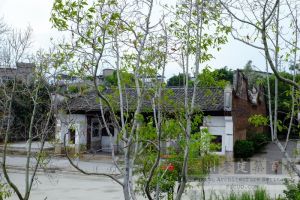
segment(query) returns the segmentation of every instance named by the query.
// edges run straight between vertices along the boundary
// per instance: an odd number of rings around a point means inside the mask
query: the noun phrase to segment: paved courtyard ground
[[[93,200],[115,200],[123,199],[121,187],[108,178],[102,177],[92,177],[83,175],[63,173],[39,173],[31,194],[31,199],[36,200],[41,200],[45,199],[50,200],[82,200],[86,199]],[[261,186],[267,189],[273,197],[282,193],[284,187],[281,182],[282,177],[273,177],[269,183],[261,181],[248,181],[254,176],[246,176],[242,178],[235,176],[212,176],[205,186],[206,196],[211,192],[224,195],[229,193],[231,190],[243,192],[255,189],[257,186]],[[191,187],[184,196],[184,199],[196,200],[200,198],[201,189],[198,181],[191,182]],[[20,171],[12,171],[11,174],[12,180],[20,187],[24,188],[24,172]],[[15,195],[10,198],[10,200],[17,200]],[[143,197],[139,196],[138,199],[144,199]]]
[[[269,144],[263,153],[257,154],[249,160],[234,161],[230,160],[215,168],[205,182],[206,197],[213,193],[224,195],[228,194],[232,190],[240,192],[252,190],[258,187],[263,187],[274,197],[282,193],[285,188],[282,181],[286,178],[295,178],[295,175],[291,174],[284,166],[285,162],[277,147],[273,144]],[[33,200],[47,199],[48,200],[78,200],[87,199],[91,200],[96,199],[104,200],[123,199],[122,190],[120,186],[108,178],[104,177],[93,177],[79,174],[69,163],[67,159],[63,157],[52,157],[49,161],[47,170],[40,170],[34,185],[31,196]],[[108,155],[87,155],[82,159],[75,160],[81,168],[90,172],[98,172],[114,174],[120,174],[107,156]],[[24,165],[27,159],[23,156],[11,155],[7,157],[7,161],[12,179],[19,187],[24,188]],[[199,180],[191,180],[190,186],[183,198],[192,200],[200,199],[201,189]],[[274,162],[280,161],[278,167],[277,172],[274,171]],[[292,142],[289,151],[292,152],[297,143]],[[17,199],[15,195],[9,199],[13,200]],[[144,199],[140,195],[137,199]]]

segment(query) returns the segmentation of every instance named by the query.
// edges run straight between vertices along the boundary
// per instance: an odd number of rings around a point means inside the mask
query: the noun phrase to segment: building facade
[[[203,113],[203,124],[199,128],[207,128],[210,133],[215,136],[215,142],[220,144],[221,148],[217,153],[222,155],[227,154],[232,154],[235,140],[245,139],[250,131],[257,132],[261,132],[265,129],[252,127],[248,122],[248,118],[254,114],[266,115],[266,104],[261,89],[249,90],[245,76],[240,71],[236,71],[234,85],[226,87],[225,89],[219,88],[197,88],[195,97],[195,109]],[[91,151],[97,152],[99,151],[106,152],[110,152],[113,148],[117,150],[123,145],[118,141],[118,129],[108,122],[109,116],[105,116],[110,134],[104,124],[103,118],[101,117],[98,96],[93,92],[83,96],[79,96],[64,100],[61,107],[67,108],[56,116],[56,137],[62,144],[65,140],[68,145],[73,145],[79,151],[82,147]],[[169,98],[172,101],[178,106],[183,106],[184,98],[184,88],[167,88],[171,94]],[[129,112],[133,112],[135,107],[136,97],[136,89],[129,88],[124,91],[124,102],[127,102]],[[152,115],[151,100],[144,100],[142,107],[142,114],[146,116]],[[104,93],[106,95],[113,95],[111,90],[107,89]],[[174,107],[168,105],[166,111],[170,113]],[[193,87],[188,90],[190,98],[193,93]],[[113,147],[110,145],[113,140]]]

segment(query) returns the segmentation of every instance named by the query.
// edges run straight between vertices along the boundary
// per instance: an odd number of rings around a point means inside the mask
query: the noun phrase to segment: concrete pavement
[[[88,172],[104,173],[113,174],[117,175],[120,174],[118,170],[112,162],[112,161],[106,159],[102,160],[98,160],[92,159],[88,160],[74,159],[74,163],[82,169]],[[66,157],[54,157],[52,156],[45,161],[45,167],[39,170],[42,171],[48,171],[53,173],[59,171],[64,172],[75,173],[79,173],[70,163]],[[8,168],[20,170],[24,170],[24,168],[26,164],[27,159],[25,156],[15,155],[8,155],[7,158],[7,164]],[[36,162],[35,158],[31,158],[31,166],[33,166]]]
[[[267,147],[267,151],[256,155],[248,161],[240,161],[236,162],[230,161],[224,163],[216,168],[205,181],[205,187],[206,195],[214,194],[225,195],[231,191],[240,192],[253,190],[258,187],[262,187],[266,189],[272,197],[279,196],[285,188],[283,182],[285,178],[295,178],[295,175],[290,174],[288,170],[284,168],[284,160],[274,145],[270,144]],[[110,179],[102,176],[88,176],[82,175],[70,165],[69,161],[64,157],[58,157],[52,156],[47,161],[47,170],[39,170],[36,183],[32,192],[32,199],[43,199],[47,196],[47,200],[51,199],[55,200],[60,199],[66,200],[70,199],[74,200],[85,199],[88,191],[88,199],[99,199],[103,200],[118,199],[123,199],[122,188]],[[112,162],[109,155],[89,154],[80,159],[75,159],[75,163],[86,171],[93,172],[115,174],[120,174]],[[21,188],[24,187],[24,168],[26,161],[26,157],[18,155],[8,155],[7,160],[10,173],[13,179]],[[200,181],[196,179],[190,181],[187,191],[183,199],[192,200],[199,199],[201,192]],[[276,173],[274,169],[274,161],[281,160]],[[11,199],[17,199],[14,195]],[[142,196],[137,199],[144,199]]]

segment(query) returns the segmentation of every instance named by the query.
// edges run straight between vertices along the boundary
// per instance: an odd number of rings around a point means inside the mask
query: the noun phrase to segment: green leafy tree
[[[125,87],[134,87],[134,75],[125,70],[120,70],[119,75],[122,80],[122,82]],[[113,74],[106,77],[105,76],[104,84],[109,87],[116,87],[118,86],[118,82],[117,71],[114,71]]]
[[[124,154],[124,169],[121,169],[115,159],[114,146],[111,142],[113,162],[124,176],[123,181],[120,181],[117,177],[106,174],[98,174],[110,177],[123,188],[124,200],[135,199],[133,188],[133,172],[136,149],[133,148],[134,144],[138,147],[139,141],[135,141],[139,134],[142,104],[144,96],[144,84],[143,80],[149,75],[155,74],[161,68],[160,63],[153,64],[159,58],[165,57],[165,53],[158,57],[160,47],[164,48],[165,44],[155,40],[163,38],[152,31],[156,26],[152,27],[150,22],[154,0],[146,0],[146,4],[137,3],[128,5],[126,1],[117,1],[113,0],[95,1],[91,2],[86,0],[74,1],[76,0],[54,0],[51,20],[55,28],[70,33],[72,39],[61,47],[65,50],[61,52],[71,58],[67,61],[73,64],[73,71],[85,73],[89,73],[93,74],[94,89],[97,95],[102,118],[110,136],[111,137],[106,118],[107,113],[111,116],[109,122],[114,124],[117,129],[124,147],[122,150]],[[103,92],[103,86],[98,84],[97,79],[97,75],[102,64],[111,62],[107,58],[107,52],[113,60],[116,71],[116,75],[109,78],[108,82],[113,86],[117,81],[117,87],[113,87],[115,94],[118,94],[118,105],[120,116],[117,116],[114,107],[116,107],[111,99],[112,95],[106,96]],[[132,84],[131,80],[123,76],[122,69],[133,74],[133,81],[137,96],[134,100],[137,103],[130,102],[130,109],[124,97],[126,97],[126,79]],[[70,158],[70,163],[81,172],[85,174],[89,174],[74,164]],[[119,45],[124,43],[124,47]]]
[[[179,1],[173,21],[170,25],[164,18],[168,15],[162,15],[158,26],[153,26],[151,22],[154,1],[150,0],[130,6],[122,1],[108,0],[91,2],[86,0],[54,0],[51,22],[58,30],[70,32],[70,42],[62,45],[63,56],[68,57],[76,73],[85,73],[92,72],[97,100],[99,104],[101,117],[108,132],[107,123],[113,123],[119,133],[119,138],[123,143],[124,163],[122,168],[115,161],[113,144],[111,142],[113,162],[123,175],[123,182],[108,174],[98,174],[109,177],[122,186],[125,200],[135,199],[133,174],[140,178],[140,174],[134,174],[134,169],[141,166],[136,161],[139,153],[144,151],[148,152],[142,170],[144,181],[142,185],[142,191],[148,199],[153,199],[153,195],[161,193],[159,189],[154,189],[161,180],[160,175],[162,175],[160,157],[163,151],[161,144],[162,139],[174,138],[178,143],[180,150],[180,158],[177,163],[180,171],[176,178],[180,186],[175,198],[180,200],[187,183],[189,165],[192,161],[188,158],[197,154],[193,149],[200,147],[204,143],[198,143],[199,135],[199,125],[195,131],[192,116],[196,115],[194,102],[195,92],[192,97],[186,95],[186,103],[176,109],[175,122],[181,124],[179,138],[175,138],[172,132],[164,133],[164,125],[169,123],[167,115],[171,114],[165,107],[169,103],[168,98],[165,94],[165,83],[155,80],[152,88],[147,87],[145,80],[150,77],[156,77],[161,71],[163,77],[167,62],[174,56],[181,60],[185,78],[185,89],[189,88],[189,71],[192,67],[195,72],[196,82],[193,86],[195,90],[199,81],[197,78],[200,71],[200,65],[213,58],[212,49],[219,50],[221,45],[227,42],[227,35],[231,29],[221,24],[220,17],[221,12],[220,5],[215,2],[193,1]],[[112,87],[113,93],[109,95],[104,94],[103,86],[97,84],[96,77],[99,69],[105,62],[115,66],[116,75],[109,78],[108,82],[113,86],[117,83],[117,87]],[[133,73],[135,99],[128,101],[126,94],[127,85],[124,79],[122,70]],[[178,50],[179,54],[170,52],[169,46],[179,44]],[[81,169],[70,159],[70,163],[83,174],[92,174]],[[152,113],[152,119],[148,121],[145,116],[144,109]],[[151,108],[144,108],[144,100],[149,100]],[[166,187],[171,184],[174,179],[170,174],[170,180]],[[195,65],[188,62],[195,57]],[[204,138],[211,138],[207,134]],[[109,114],[110,118],[104,117]],[[204,158],[205,153],[200,156]],[[208,31],[208,27],[213,29]]]
[[[296,92],[293,93],[293,90],[291,86],[286,84],[283,82],[278,82],[278,104],[278,119],[277,128],[281,137],[285,137],[289,126],[290,120],[294,121],[291,128],[291,132],[293,137],[297,137],[299,128],[297,126],[294,122],[296,121],[296,114],[292,115],[291,111],[293,107],[296,108],[298,104],[297,102],[293,104],[293,100],[292,96],[293,94],[296,98],[299,94]],[[262,82],[264,88],[268,88],[268,81],[269,79],[269,87],[274,89],[275,85],[275,80],[276,78],[274,74],[268,76],[268,78],[264,78]],[[275,92],[274,90],[270,90],[270,97],[266,96],[270,101],[271,105],[275,105]],[[280,75],[288,79],[293,79],[293,75],[289,73],[284,72],[280,72]],[[300,76],[296,74],[295,79],[295,81],[299,82],[300,80]]]
[[[201,71],[200,67],[206,62],[213,59],[212,51],[213,49],[220,50],[220,45],[227,43],[227,34],[231,31],[230,27],[223,26],[220,19],[221,11],[218,3],[209,1],[200,1],[180,1],[176,7],[176,12],[171,25],[170,24],[171,31],[174,35],[177,46],[176,50],[178,54],[178,62],[182,68],[185,76],[185,91],[187,91],[189,84],[189,73],[191,69],[195,73],[192,75],[196,78],[193,85],[193,89],[194,93],[190,96],[185,96],[186,101],[182,108],[185,115],[181,118],[179,120],[185,131],[184,138],[183,158],[178,191],[175,199],[177,200],[181,199],[188,181],[187,177],[188,177],[190,147],[192,136],[191,137],[192,129],[192,117],[195,111],[195,106],[194,102],[195,98],[195,92],[200,80],[198,77]],[[194,61],[192,65],[192,60]]]
[[[29,129],[30,123],[30,119],[32,114],[31,112],[34,106],[34,103],[32,99],[32,94],[35,89],[34,83],[26,85],[21,82],[17,82],[15,88],[16,86],[16,91],[14,97],[12,107],[12,111],[14,118],[14,122],[11,128],[13,130],[13,134],[11,136],[13,140],[27,140],[28,136],[27,134]],[[49,93],[51,90],[51,86],[44,80],[40,83],[40,88],[38,92],[38,99],[34,100],[38,103],[36,107],[37,112],[34,123],[36,124],[43,119],[44,119],[48,112],[51,104]],[[36,130],[33,130],[33,135],[37,135],[40,127],[36,126]],[[49,139],[54,136],[49,135]]]
[[[168,79],[167,84],[167,86],[184,86],[185,82],[185,74],[181,73],[177,74],[179,75],[175,75]],[[192,85],[192,81],[190,80],[190,76],[189,79],[189,83],[190,87]]]
[[[292,87],[284,83],[280,82],[278,84],[278,99],[280,99],[280,101],[278,103],[278,111],[283,113],[286,114],[290,112],[291,108],[291,103],[292,97],[291,99],[292,91]],[[275,75],[270,75],[269,78],[270,84],[270,88],[274,88],[275,84]],[[292,74],[284,72],[281,72],[280,75],[286,78],[292,79]],[[274,97],[275,95],[274,90],[271,90],[271,96],[270,98],[273,105],[274,103]],[[300,80],[300,75],[297,75],[296,77],[296,81],[299,82]],[[267,80],[265,79],[264,79],[264,85],[266,88],[267,84]]]
[[[230,69],[226,66],[224,67],[219,69],[215,69],[215,70],[217,73],[216,80],[220,81],[223,80],[224,80],[232,84],[233,82],[233,77],[234,73],[232,69]]]
[[[165,118],[162,124],[162,129],[161,142],[165,143],[168,141],[173,141],[173,145],[166,148],[161,152],[160,156],[161,158],[158,166],[150,183],[150,191],[161,198],[173,199],[176,182],[182,178],[181,172],[182,170],[182,164],[184,160],[184,149],[187,144],[185,138],[183,137],[185,133],[177,122],[177,118]],[[210,152],[214,151],[220,147],[220,146],[211,142],[214,137],[205,129],[199,130],[199,127],[202,122],[202,114],[198,114],[194,118],[192,126],[193,132],[190,142],[189,161],[189,166],[188,170],[189,178],[197,179],[202,182],[209,173],[212,167],[216,167],[219,163],[219,156]],[[143,149],[137,161],[139,164],[137,169],[137,173],[142,173],[144,178],[140,178],[138,181],[139,191],[142,191],[146,181],[147,173],[155,161],[156,157],[156,149],[154,144],[152,144]],[[155,141],[156,135],[156,130],[154,126],[153,118],[150,117],[141,127],[141,141]],[[177,116],[181,115],[177,112]]]
[[[223,77],[219,72],[218,70],[212,70],[208,67],[207,67],[202,70],[202,73],[199,74],[197,78],[198,84],[197,86],[204,88],[209,88],[216,87],[225,88],[226,85],[230,83],[230,81],[225,80],[227,79],[222,79]]]

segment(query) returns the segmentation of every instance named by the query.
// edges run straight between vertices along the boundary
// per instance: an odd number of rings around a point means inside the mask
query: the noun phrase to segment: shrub
[[[252,141],[253,143],[254,150],[256,153],[260,151],[261,151],[262,148],[268,143],[268,139],[266,135],[263,133],[256,133],[252,134],[249,138],[249,141]]]
[[[79,93],[79,88],[77,86],[71,85],[69,86],[68,87],[68,91],[70,94],[74,94]]]
[[[255,190],[254,193],[254,199],[257,200],[266,200],[271,199],[265,189],[259,188]]]
[[[253,143],[252,141],[244,140],[237,140],[234,145],[234,157],[237,158],[246,158],[251,157],[254,153],[254,148]]]
[[[257,188],[253,191],[247,191],[240,193],[232,190],[229,194],[228,196],[220,195],[219,195],[212,193],[210,195],[209,200],[272,200],[270,199],[279,200],[283,200],[283,199],[279,197],[271,198],[269,194],[265,189],[261,188]]]
[[[8,198],[11,197],[12,193],[11,189],[10,189],[9,185],[5,184],[0,182],[0,200],[3,200]]]
[[[290,181],[286,179],[285,180],[285,185],[287,189],[283,191],[284,195],[285,195],[285,199],[290,200],[296,200],[300,199],[300,182],[296,183],[294,182],[296,181]]]

